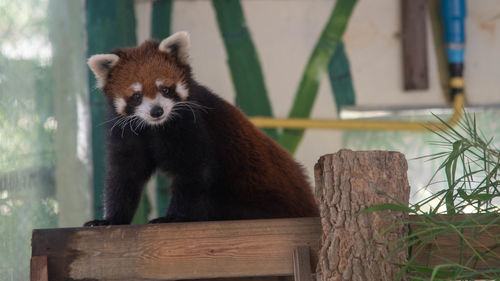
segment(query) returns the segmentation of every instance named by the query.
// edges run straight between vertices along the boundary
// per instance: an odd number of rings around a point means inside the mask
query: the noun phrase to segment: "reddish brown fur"
[[[240,110],[212,93],[192,79],[190,65],[182,64],[176,56],[158,51],[158,42],[148,41],[138,47],[114,51],[121,58],[110,71],[103,89],[110,101],[112,118],[117,117],[111,102],[116,97],[128,98],[133,94],[132,83],[139,82],[143,85],[142,94],[153,99],[158,91],[154,81],[159,77],[165,78],[167,86],[183,81],[189,92],[187,101],[198,106],[185,110],[180,106],[171,110],[178,115],[155,128],[146,127],[137,132],[127,126],[122,127],[121,132],[110,130],[108,142],[108,165],[105,192],[105,219],[88,222],[86,225],[117,224],[130,223],[138,203],[143,185],[157,168],[172,176],[172,198],[166,217],[157,218],[154,222],[242,219],[318,216],[318,210],[309,184],[302,168],[287,152],[253,125]]]
[[[174,55],[158,51],[158,41],[150,40],[145,42],[136,48],[120,49],[116,49],[113,53],[119,56],[120,59],[110,72],[105,86],[102,90],[109,96],[127,98],[131,96],[134,92],[131,87],[132,83],[139,82],[143,86],[142,94],[146,97],[154,99],[158,91],[155,83],[155,79],[161,77],[165,77],[165,85],[170,86],[182,81],[185,81],[189,71],[189,67],[177,65]]]
[[[226,165],[227,174],[231,175],[231,184],[238,187],[237,195],[241,201],[247,198],[260,202],[263,208],[268,208],[269,212],[281,217],[294,216],[298,217],[319,215],[311,189],[302,169],[295,161],[292,156],[253,125],[240,110],[229,105],[223,109],[228,113],[215,115],[213,121],[213,127],[218,128],[217,131],[232,132],[228,134],[220,135],[213,134],[215,142],[226,144],[218,146],[218,154],[224,157],[223,161],[232,165]],[[223,118],[226,114],[232,119]],[[235,153],[227,153],[230,151]]]

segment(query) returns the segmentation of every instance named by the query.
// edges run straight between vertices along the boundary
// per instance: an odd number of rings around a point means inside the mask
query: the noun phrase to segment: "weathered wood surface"
[[[400,271],[398,264],[404,264],[407,260],[407,251],[402,250],[394,252],[398,244],[389,242],[406,237],[408,233],[408,227],[404,222],[408,221],[408,214],[403,212],[385,211],[357,215],[360,211],[376,205],[392,202],[389,196],[407,205],[409,200],[410,187],[407,178],[407,163],[403,154],[397,152],[379,151],[362,151],[340,150],[339,152],[321,157],[315,166],[316,198],[319,203],[322,228],[321,245],[318,255],[319,262],[317,268],[318,280],[328,281],[337,280],[351,280],[355,281],[372,280],[394,280]],[[391,225],[395,226],[383,235],[378,235],[385,231]]]
[[[133,226],[82,228],[48,229],[34,230],[32,241],[32,256],[47,255],[50,280],[84,279],[111,280],[153,280],[251,276],[273,276],[293,275],[293,250],[300,245],[309,246],[313,252],[317,251],[320,228],[319,218],[300,218],[294,219],[255,220],[211,222],[179,223]]]
[[[31,258],[30,265],[30,280],[33,281],[48,281],[48,279],[47,257],[45,256],[34,256]]]
[[[135,280],[191,279],[209,277],[258,276],[273,275],[293,275],[292,253],[297,245],[306,245],[311,247],[311,254],[316,252],[321,231],[320,218],[222,222],[179,223],[151,225],[86,228],[37,229],[32,233],[32,256],[48,256],[48,271],[51,281],[64,280],[64,278],[82,279]],[[429,256],[431,265],[435,265],[445,259],[459,261],[460,254],[458,237],[439,237],[429,243],[417,258],[416,265],[426,265]],[[488,231],[479,236],[474,236],[474,244],[480,246],[478,250],[492,249],[492,256],[500,257],[500,250],[498,238],[500,231],[500,221],[488,227]],[[487,265],[481,265],[482,268],[500,268],[500,259],[491,259]],[[314,253],[311,258],[313,265],[317,262]],[[416,221],[420,218],[410,216],[410,221]],[[416,229],[417,224],[410,224],[411,229]]]
[[[311,255],[310,251],[310,247],[306,246],[299,246],[295,248],[293,255],[294,269],[294,281],[313,281],[312,276],[311,264],[310,259]]]
[[[433,218],[436,222],[434,231],[439,232],[439,228],[444,226],[439,224],[440,221],[453,222],[460,234],[447,233],[446,235],[441,234],[427,243],[421,253],[416,256],[415,250],[420,244],[413,247],[414,264],[421,266],[434,266],[439,264],[456,263],[469,266],[473,266],[477,269],[483,270],[500,268],[500,214],[489,214],[488,216],[482,215],[455,215],[454,217],[449,215],[438,215]],[[410,227],[413,233],[419,233],[425,229],[419,225],[423,217],[415,216],[410,216]],[[472,258],[470,257],[478,257],[472,252],[471,246],[478,253],[490,253],[486,255],[482,255],[482,259]],[[475,222],[466,226],[461,223],[466,220]],[[424,241],[424,234],[420,234],[420,239]]]
[[[427,14],[426,4],[426,0],[401,0],[401,6],[402,10],[401,14],[402,24],[402,45],[404,76],[404,86],[405,90],[421,90],[428,89],[429,85],[428,72],[427,41],[426,16]]]

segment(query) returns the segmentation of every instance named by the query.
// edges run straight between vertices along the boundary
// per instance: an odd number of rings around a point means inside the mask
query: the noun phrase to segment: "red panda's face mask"
[[[188,102],[189,94],[188,81],[189,70],[188,61],[189,35],[185,32],[178,32],[158,43],[153,41],[147,41],[138,47],[116,50],[111,54],[101,54],[92,56],[88,61],[89,66],[96,76],[98,86],[112,101],[115,111],[122,116],[132,118],[139,118],[142,124],[153,125],[160,125],[175,115],[176,104],[180,107]]]

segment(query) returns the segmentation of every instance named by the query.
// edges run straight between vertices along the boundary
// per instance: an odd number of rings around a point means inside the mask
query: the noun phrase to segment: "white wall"
[[[445,105],[445,98],[439,86],[437,68],[430,29],[428,34],[430,87],[428,91],[403,92],[400,32],[400,0],[360,0],[355,8],[344,37],[351,68],[358,105],[382,106],[429,105]],[[286,117],[289,110],[304,67],[324,25],[334,5],[334,1],[324,0],[242,0],[245,16],[262,65],[275,116]],[[468,1],[466,72],[467,96],[469,104],[486,103],[500,103],[500,17],[500,1],[496,0]],[[179,0],[174,2],[172,31],[187,30],[191,33],[193,70],[198,80],[229,101],[233,101],[234,95],[224,48],[217,26],[211,0]],[[306,166],[312,177],[312,169],[319,156],[339,150],[342,146],[342,132],[330,130],[308,130],[295,157]],[[311,118],[337,118],[329,83],[324,76]],[[140,39],[148,38],[150,2],[142,0],[137,2]]]

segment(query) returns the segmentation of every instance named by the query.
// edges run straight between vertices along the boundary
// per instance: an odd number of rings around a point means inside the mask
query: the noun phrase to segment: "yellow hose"
[[[327,129],[350,130],[379,130],[402,131],[419,131],[434,130],[439,131],[447,129],[448,126],[440,122],[418,122],[396,121],[359,120],[338,120],[316,119],[304,119],[292,118],[288,119],[282,118],[252,117],[254,118],[250,118],[254,125],[260,128],[278,128],[299,129],[312,128]],[[464,100],[464,95],[463,93],[455,95],[453,102],[453,115],[447,120],[447,124],[452,127],[456,125],[460,120],[463,114]]]

